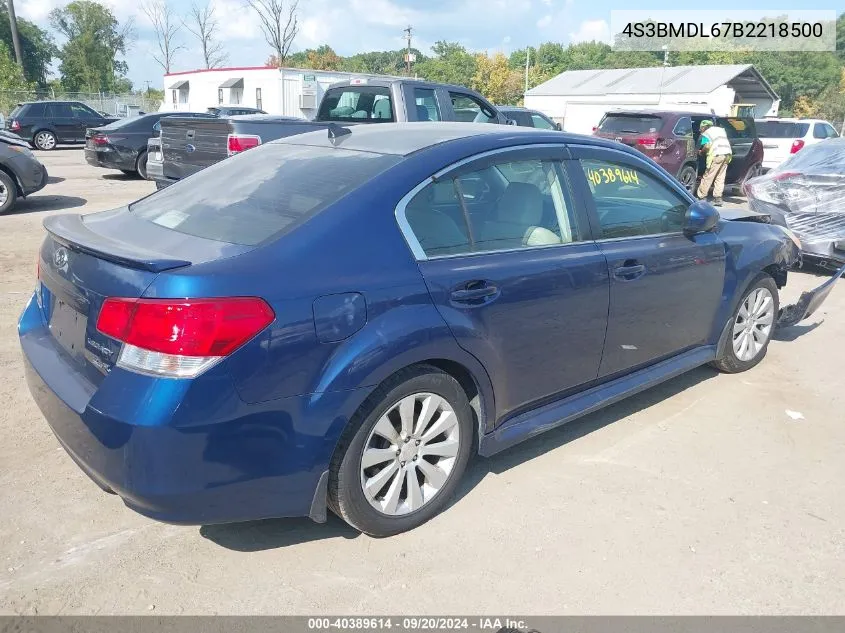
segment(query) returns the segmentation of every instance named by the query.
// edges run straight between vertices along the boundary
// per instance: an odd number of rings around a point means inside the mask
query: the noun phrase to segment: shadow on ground
[[[35,212],[60,210],[69,209],[80,207],[86,204],[87,200],[83,198],[75,196],[53,195],[35,195],[27,198],[23,200],[19,200],[12,214],[19,214]]]
[[[120,172],[110,172],[102,175],[103,180],[116,181],[132,181],[143,180],[137,173],[133,173],[127,174]]]
[[[476,458],[471,461],[451,505],[458,503],[490,473],[499,474],[537,457],[666,399],[670,398],[718,374],[716,370],[709,367],[700,367],[628,399],[548,432],[490,458]],[[199,534],[218,545],[235,551],[250,552],[279,548],[306,542],[340,537],[352,539],[361,535],[329,511],[327,524],[317,524],[308,519],[274,519],[234,524],[202,526]]]

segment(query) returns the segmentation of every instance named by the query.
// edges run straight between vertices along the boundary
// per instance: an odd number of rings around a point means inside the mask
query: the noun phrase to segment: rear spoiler
[[[46,218],[43,223],[45,229],[57,240],[69,249],[87,253],[108,261],[132,268],[156,272],[192,265],[190,261],[172,258],[150,250],[138,248],[93,231],[85,224],[82,214],[63,214]]]

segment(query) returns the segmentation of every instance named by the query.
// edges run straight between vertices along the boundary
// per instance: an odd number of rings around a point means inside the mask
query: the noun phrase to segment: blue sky
[[[405,0],[300,0],[301,30],[293,48],[300,50],[328,42],[339,54],[348,55],[363,51],[395,49],[404,45],[402,30],[410,23],[414,29],[414,45],[426,52],[436,40],[459,41],[471,50],[509,53],[515,49],[548,41],[569,42],[609,38],[610,12],[614,9],[678,9],[677,1],[659,0],[633,5],[622,0]],[[256,66],[264,63],[271,51],[262,36],[255,18],[242,0],[199,0],[212,2],[221,23],[221,36],[229,56],[227,66]],[[130,78],[137,87],[144,87],[148,81],[161,88],[163,72],[150,55],[156,46],[154,34],[138,0],[104,0],[121,20],[135,19],[137,37],[127,58]],[[47,15],[52,8],[65,4],[67,0],[17,0],[16,7],[19,15],[49,28]],[[188,48],[177,53],[172,70],[188,70],[202,67],[201,56],[189,34],[183,30],[181,40]],[[747,0],[741,7],[745,9],[785,10],[797,8],[795,2]],[[728,10],[738,8],[735,1],[712,0],[699,8]],[[842,10],[841,0],[823,0],[802,8]],[[177,12],[186,14],[193,0],[168,0]]]

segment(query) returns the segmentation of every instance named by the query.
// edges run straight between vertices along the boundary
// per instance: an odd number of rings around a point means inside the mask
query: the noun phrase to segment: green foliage
[[[468,85],[475,75],[477,68],[476,58],[458,43],[442,41],[438,41],[432,48],[434,56],[416,64],[414,69],[417,74],[429,80],[446,83]]]
[[[100,92],[121,92],[131,88],[131,83],[125,77],[128,68],[126,63],[117,59],[118,55],[126,53],[132,25],[121,26],[108,7],[93,0],[75,0],[62,8],[53,9],[50,15],[51,25],[68,40],[57,55],[61,61],[60,70],[63,87],[69,91]]]
[[[17,21],[23,60],[24,73],[28,80],[35,83],[40,88],[46,88],[48,68],[53,58],[57,55],[58,51],[49,33],[31,22],[21,18],[17,15]],[[13,44],[11,34],[10,20],[6,0],[0,0],[0,39],[6,46],[6,50],[11,59],[14,59]]]
[[[4,42],[0,41],[0,111],[8,114],[18,101],[23,100],[24,94],[16,94],[34,90],[36,84],[25,80],[21,67],[13,60],[8,47]]]

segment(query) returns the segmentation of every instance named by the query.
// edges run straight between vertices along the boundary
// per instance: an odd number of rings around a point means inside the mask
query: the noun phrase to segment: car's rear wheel
[[[750,285],[726,326],[726,332],[720,358],[713,363],[715,367],[726,373],[738,373],[750,369],[758,364],[765,356],[776,325],[779,308],[779,301],[777,285],[770,275],[762,274]]]
[[[34,135],[33,140],[33,144],[36,149],[47,151],[55,149],[57,143],[57,139],[54,133],[48,130],[41,130]]]
[[[695,166],[687,164],[683,166],[678,174],[678,180],[689,192],[693,193],[697,182],[697,170]]]
[[[364,404],[340,442],[331,465],[328,494],[329,503],[334,512],[356,529],[374,536],[389,536],[417,527],[442,511],[452,496],[469,460],[474,434],[472,411],[464,391],[454,378],[434,367],[422,365],[399,372],[376,390]]]
[[[147,180],[147,159],[148,155],[146,151],[142,151],[139,155],[136,161],[136,170],[138,175],[143,179]]]
[[[13,209],[17,200],[17,186],[13,178],[4,171],[0,171],[0,215],[7,213]]]

